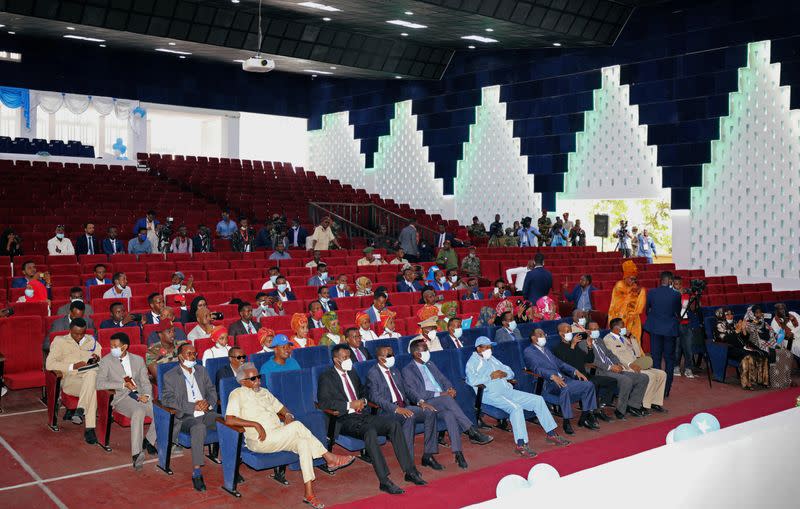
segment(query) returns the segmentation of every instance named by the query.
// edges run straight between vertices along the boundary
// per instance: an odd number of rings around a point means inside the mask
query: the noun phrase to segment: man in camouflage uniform
[[[552,225],[552,221],[547,215],[547,210],[543,208],[542,211],[542,216],[537,220],[538,229],[542,237],[539,240],[539,246],[548,246],[551,244],[552,236],[551,231]]]
[[[479,221],[478,217],[476,216],[472,218],[472,224],[466,228],[471,237],[478,238],[483,238],[487,237],[487,232],[485,227],[483,223]]]
[[[505,232],[505,236],[500,238],[502,240],[502,244],[498,244],[505,247],[518,247],[519,243],[519,237],[515,236],[512,228],[506,228]]]
[[[179,347],[187,341],[175,341],[175,330],[171,320],[161,320],[156,331],[159,337],[159,341],[150,346],[146,354],[146,365],[152,379],[156,381],[157,367],[158,364],[173,362],[177,362]]]
[[[378,234],[373,238],[372,245],[375,249],[386,249],[388,253],[394,253],[394,246],[396,242],[395,238],[388,235],[388,229],[387,225],[380,225]]]
[[[481,277],[481,264],[479,259],[476,254],[476,248],[473,246],[469,248],[469,252],[467,256],[463,259],[461,267],[462,271],[467,273],[468,276],[473,277]]]

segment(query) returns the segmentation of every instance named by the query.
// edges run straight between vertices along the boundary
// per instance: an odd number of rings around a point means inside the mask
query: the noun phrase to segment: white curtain
[[[135,108],[139,105],[139,101],[98,96],[92,96],[31,90],[30,93],[32,109],[38,106],[44,111],[50,114],[54,114],[64,106],[72,113],[78,115],[82,114],[91,106],[102,116],[107,116],[113,112],[119,119],[128,119]]]

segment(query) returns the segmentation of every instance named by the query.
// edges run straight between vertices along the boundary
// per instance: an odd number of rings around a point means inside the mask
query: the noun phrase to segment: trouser
[[[462,433],[470,429],[472,424],[454,398],[446,395],[442,395],[425,401],[437,409],[437,417],[444,420],[450,438],[451,450],[455,453],[463,451],[462,444]]]
[[[669,375],[664,371],[659,369],[647,369],[640,372],[648,377],[648,384],[643,399],[643,407],[649,409],[654,404],[662,406],[665,392],[666,382]]]
[[[131,439],[131,452],[132,456],[138,455],[142,449],[145,417],[149,417],[153,420],[153,411],[152,402],[143,403],[136,401],[130,397],[124,396],[114,405],[113,409],[131,419],[130,431]],[[155,425],[151,424],[144,438],[154,446],[156,442],[156,432]]]
[[[87,429],[96,428],[97,402],[96,381],[97,369],[81,372],[68,371],[63,377],[61,386],[64,393],[79,398],[77,407],[84,409],[85,426]]]
[[[340,428],[340,433],[364,440],[366,450],[372,461],[373,468],[380,482],[384,484],[388,479],[389,469],[378,442],[378,435],[384,435],[391,441],[394,453],[402,469],[406,473],[414,472],[415,468],[403,435],[402,428],[398,422],[390,417],[354,413],[339,418]]]
[[[205,457],[204,454],[204,444],[208,430],[216,430],[216,418],[221,416],[215,412],[208,412],[203,415],[196,417],[188,417],[181,420],[181,424],[180,431],[189,433],[191,437],[191,450],[193,466],[203,466]]]
[[[687,324],[681,324],[679,327],[679,335],[675,343],[675,366],[679,368],[681,357],[683,354],[684,362],[684,370],[694,370],[693,353],[693,338],[694,330]]]
[[[271,453],[283,451],[289,451],[298,455],[303,481],[305,483],[315,480],[313,461],[323,456],[327,451],[320,441],[308,430],[304,424],[298,421],[294,421],[286,425],[266,431],[266,437],[264,441],[248,439],[246,443],[248,450],[257,453]]]
[[[496,407],[508,413],[512,427],[515,441],[522,441],[528,444],[528,436],[524,411],[534,411],[545,432],[549,432],[556,428],[557,426],[543,398],[537,395],[517,390],[507,390],[499,393],[483,391],[483,403]]]
[[[666,377],[665,394],[669,395],[673,379],[674,362],[675,358],[672,354],[675,350],[675,337],[655,334],[651,334],[651,355],[653,362],[653,367],[658,370],[662,370],[662,357],[664,362],[664,371],[666,371]]]
[[[559,404],[561,408],[562,415],[564,419],[570,419],[574,417],[574,412],[572,406],[572,401],[577,399],[581,401],[583,411],[590,411],[596,409],[596,395],[594,386],[591,382],[564,378],[566,387],[560,387],[552,381],[547,383],[547,389],[548,393],[559,397]]]
[[[620,248],[619,250],[622,254],[623,258],[630,258],[631,256],[631,250],[627,248]]]
[[[615,373],[611,371],[602,370],[598,372],[603,376],[612,378],[617,382],[618,390],[616,410],[624,414],[628,408],[641,408],[643,404],[643,399],[649,380],[647,376],[643,374],[630,371],[624,371],[620,373]]]
[[[611,405],[618,385],[617,381],[612,377],[600,375],[595,375],[590,378],[590,382],[594,384],[597,397],[597,403],[598,407],[604,405]]]
[[[397,413],[391,414],[383,414],[393,418],[401,425],[405,441],[408,447],[409,453],[412,459],[414,458],[414,441],[417,423],[424,423],[424,454],[436,454],[438,449],[437,417],[436,412],[426,411],[419,407],[409,405],[404,408],[413,412],[415,416],[406,418]]]

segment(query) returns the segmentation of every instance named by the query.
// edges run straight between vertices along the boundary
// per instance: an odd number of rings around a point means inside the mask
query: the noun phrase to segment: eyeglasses
[[[260,381],[261,377],[261,375],[257,375],[247,378],[244,379],[252,382],[259,381]]]
[[[238,356],[228,356],[231,358],[239,360],[244,360],[246,359],[246,355],[240,355]]]

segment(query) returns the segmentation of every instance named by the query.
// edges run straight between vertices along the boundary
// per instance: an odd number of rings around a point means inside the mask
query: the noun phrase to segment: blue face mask
[[[145,241],[147,237],[146,234],[140,234],[138,237],[141,242]]]

